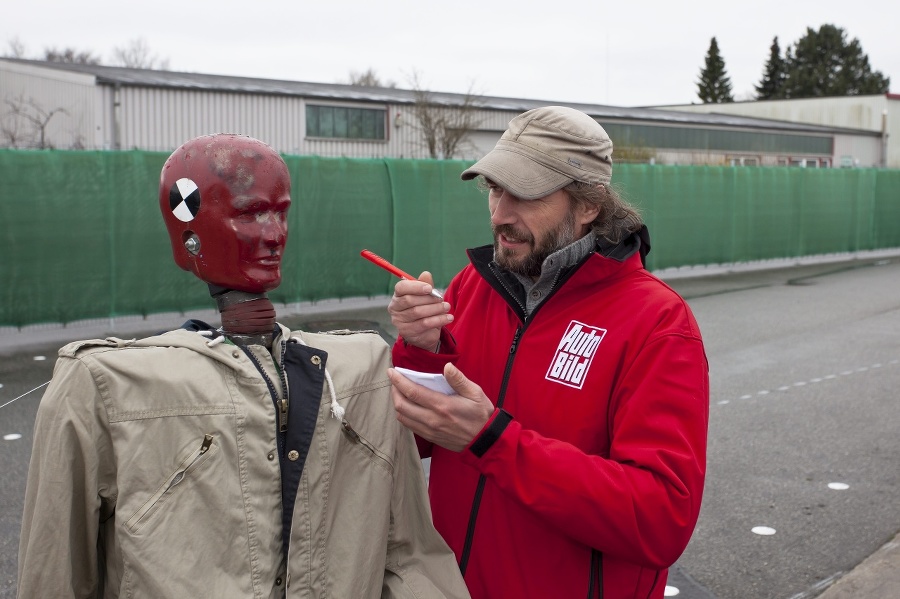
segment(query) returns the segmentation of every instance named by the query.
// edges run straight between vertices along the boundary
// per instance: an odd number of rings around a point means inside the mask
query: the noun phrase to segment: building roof
[[[179,89],[201,91],[294,96],[309,98],[377,103],[410,104],[416,103],[416,90],[306,82],[108,66],[42,61],[1,57],[0,61],[8,61],[37,67],[92,75],[98,84]],[[638,121],[653,122],[658,125],[731,127],[735,128],[821,134],[849,133],[870,136],[871,131],[832,127],[726,114],[688,112],[641,107],[621,107],[593,104],[564,102],[560,100],[539,100],[477,95],[477,108],[518,112],[547,105],[562,104],[581,110],[599,120]],[[430,101],[448,106],[461,105],[474,95],[428,91]]]

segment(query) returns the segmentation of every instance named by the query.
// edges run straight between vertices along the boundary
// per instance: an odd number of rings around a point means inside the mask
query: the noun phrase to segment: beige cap
[[[548,106],[527,111],[511,120],[507,129],[491,151],[461,175],[462,180],[469,180],[481,175],[491,180],[521,199],[532,200],[546,196],[575,181],[590,183],[607,183],[611,180],[613,144],[606,132],[593,118],[582,112],[568,107]]]

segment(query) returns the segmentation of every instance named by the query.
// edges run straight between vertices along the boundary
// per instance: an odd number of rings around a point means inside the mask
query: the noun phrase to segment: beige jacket
[[[38,411],[26,495],[18,565],[19,598],[271,598],[468,597],[453,555],[432,526],[423,472],[411,434],[398,424],[389,395],[389,349],[377,334],[293,334],[303,342],[311,369],[324,367],[330,376],[312,402],[314,429],[297,490],[287,559],[283,558],[281,487],[276,412],[266,381],[242,349],[184,329],[141,340],[106,339],[73,343],[60,350],[53,378]],[[264,347],[251,348],[281,395],[280,371]],[[345,409],[343,421],[332,416],[332,399]],[[296,459],[289,446],[283,448],[284,459]],[[284,327],[275,347],[292,334]]]

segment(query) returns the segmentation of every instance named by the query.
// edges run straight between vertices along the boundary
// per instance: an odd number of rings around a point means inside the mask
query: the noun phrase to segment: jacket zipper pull
[[[510,354],[514,354],[516,352],[517,346],[521,332],[521,329],[517,329],[510,348],[509,352]]]
[[[210,434],[205,434],[199,453],[199,455],[205,454],[209,449],[213,440],[213,436]]]
[[[345,432],[354,443],[358,443],[360,440],[359,434],[353,429],[347,420],[343,420],[341,424],[342,427]]]
[[[204,454],[208,451],[214,438],[212,434],[205,434],[204,439],[197,454],[187,466],[177,472],[170,482],[166,490],[167,491],[180,483],[184,478],[186,471]]]
[[[288,402],[286,397],[279,400],[280,410],[279,425],[279,429],[281,433],[287,431],[288,415]]]

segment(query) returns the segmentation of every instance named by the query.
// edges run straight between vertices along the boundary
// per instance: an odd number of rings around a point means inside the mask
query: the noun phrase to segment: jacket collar
[[[488,245],[470,249],[467,252],[472,265],[491,286],[496,289],[521,316],[523,320],[529,316],[569,279],[579,273],[585,264],[590,263],[592,267],[587,275],[587,279],[580,277],[578,284],[592,283],[601,280],[619,276],[643,267],[645,257],[649,249],[649,235],[645,226],[633,233],[620,243],[614,244],[602,239],[595,239],[596,243],[586,254],[575,252],[566,253],[567,249],[577,245],[578,241],[552,255],[579,256],[577,262],[563,264],[556,273],[538,300],[529,302],[523,282],[513,274],[497,265],[493,258],[493,245]],[[537,285],[528,288],[533,291]],[[539,285],[544,278],[542,273]]]

